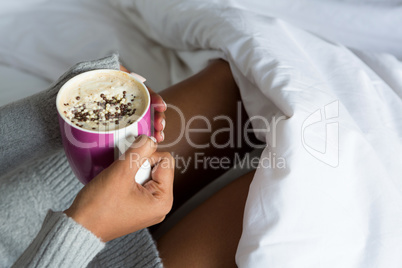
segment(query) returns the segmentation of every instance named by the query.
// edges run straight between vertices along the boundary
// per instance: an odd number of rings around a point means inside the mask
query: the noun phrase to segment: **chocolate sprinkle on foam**
[[[124,92],[111,96],[103,94],[97,95],[95,102],[93,99],[89,102],[92,108],[87,108],[85,104],[79,105],[81,104],[70,105],[74,107],[68,108],[64,112],[71,121],[77,126],[82,128],[85,126],[80,122],[87,122],[85,123],[94,122],[98,127],[89,126],[86,128],[94,130],[98,128],[101,122],[102,126],[107,126],[113,122],[117,125],[122,122],[126,122],[124,126],[132,124],[135,120],[129,119],[127,118],[135,114],[136,109],[132,109],[134,99],[131,99],[131,102],[125,99],[126,91],[122,91]],[[80,100],[81,96],[76,96],[75,99]],[[65,106],[69,106],[69,103],[64,103]],[[117,127],[113,127],[114,130]]]

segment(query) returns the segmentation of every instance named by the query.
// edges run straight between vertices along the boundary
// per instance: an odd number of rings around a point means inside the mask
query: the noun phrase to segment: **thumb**
[[[157,145],[156,141],[154,137],[149,137],[145,135],[141,135],[135,139],[135,140],[123,155],[119,159],[119,167],[128,170],[136,172],[141,166],[157,149]]]
[[[174,159],[170,153],[164,152],[155,152],[150,158],[150,162],[154,164],[151,176],[151,180],[144,184],[144,187],[149,191],[156,197],[166,197],[173,196],[174,165]]]

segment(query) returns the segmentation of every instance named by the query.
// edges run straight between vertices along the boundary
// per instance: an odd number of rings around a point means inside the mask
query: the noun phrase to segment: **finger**
[[[169,192],[173,192],[174,165],[174,159],[170,153],[164,152],[154,152],[149,158],[150,163],[154,165],[152,172],[152,181],[159,185],[159,188],[165,192],[165,191]],[[146,183],[144,187],[147,185]]]
[[[160,131],[164,130],[164,129],[166,125],[165,114],[162,112],[155,112],[154,115],[154,128],[156,131]]]
[[[167,158],[171,156],[171,154],[167,152],[159,152],[157,151],[152,154],[152,155],[148,157],[148,161],[149,161],[152,167],[155,167],[156,165],[164,159],[162,158]]]
[[[146,86],[150,94],[151,95],[156,94],[155,91],[153,91],[147,84]]]
[[[154,104],[155,104],[155,110],[161,112],[167,111],[166,110],[167,108],[167,104],[163,101],[163,99],[160,95],[156,93],[148,86],[146,86],[150,94],[151,98],[151,103]],[[120,65],[120,70],[125,72],[130,73],[130,71],[122,65]]]
[[[148,181],[144,187],[151,193],[153,197],[161,202],[159,208],[161,212],[165,215],[171,210],[173,203],[173,191],[174,169],[174,161],[172,156],[169,153],[167,157],[163,157],[161,161],[155,166],[152,172],[152,180]]]
[[[125,168],[132,169],[136,172],[141,165],[155,152],[157,148],[157,144],[155,138],[146,136],[146,135],[139,136],[122,156],[121,159],[124,161],[119,161]]]
[[[161,142],[164,141],[165,137],[164,131],[155,131],[154,136],[159,144]]]
[[[159,112],[163,112],[166,111],[167,107],[167,105],[163,99],[159,94],[154,93],[150,91],[151,101],[152,108],[156,110],[155,111]]]
[[[130,73],[129,70],[122,65],[120,65],[120,70],[125,72]]]

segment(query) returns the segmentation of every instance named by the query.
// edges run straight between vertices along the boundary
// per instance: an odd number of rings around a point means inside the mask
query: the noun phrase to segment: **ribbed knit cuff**
[[[144,229],[113,240],[107,243],[105,249],[93,259],[93,263],[90,263],[89,267],[122,267],[159,268],[163,268],[162,260],[160,258],[154,241],[148,230],[149,229]]]
[[[88,230],[61,212],[54,212],[49,210],[41,229],[33,241],[12,267],[86,267],[88,264],[105,246],[103,242]]]

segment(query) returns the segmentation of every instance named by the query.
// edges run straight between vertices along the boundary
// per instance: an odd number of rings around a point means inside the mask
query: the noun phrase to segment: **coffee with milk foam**
[[[143,87],[128,74],[121,72],[106,72],[94,73],[84,79],[79,79],[70,85],[68,85],[68,90],[61,97],[58,103],[59,109],[70,122],[78,127],[93,131],[109,131],[123,128],[138,120],[143,113],[147,106],[145,94]]]

